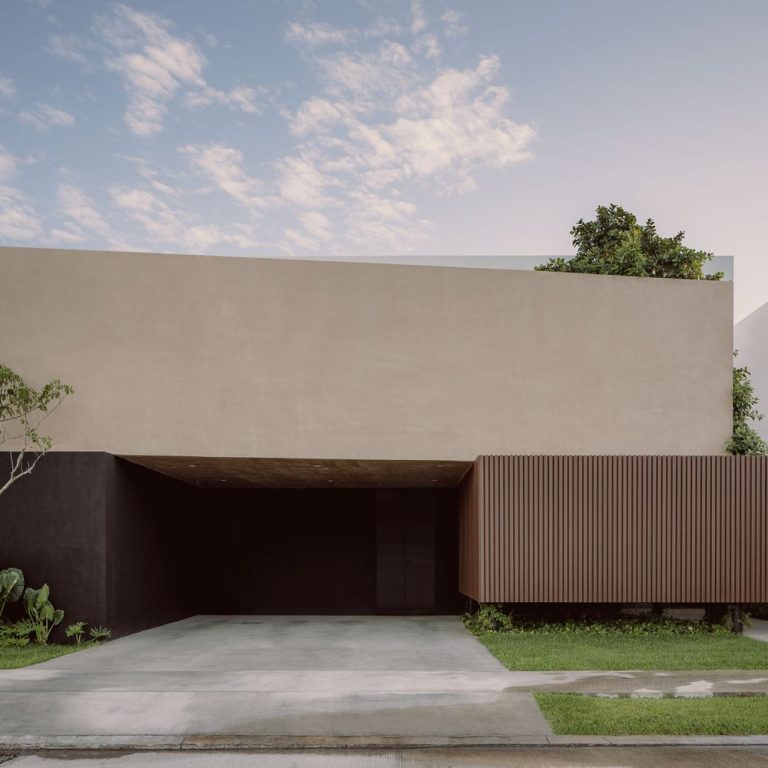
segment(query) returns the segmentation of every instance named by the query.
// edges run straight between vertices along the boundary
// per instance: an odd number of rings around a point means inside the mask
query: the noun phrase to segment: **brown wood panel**
[[[460,497],[460,592],[480,602],[648,602],[683,603],[768,601],[768,525],[766,521],[768,498],[768,458],[724,456],[480,456],[462,483]]]

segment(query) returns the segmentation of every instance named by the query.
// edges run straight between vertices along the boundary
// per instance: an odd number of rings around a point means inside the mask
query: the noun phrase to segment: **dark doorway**
[[[208,521],[192,559],[212,565],[217,576],[214,589],[200,598],[197,613],[288,614],[458,613],[463,603],[457,589],[458,517],[456,494],[452,489],[416,489],[394,490],[359,489],[309,490],[200,490],[201,499],[210,512],[197,518]]]
[[[377,609],[381,612],[431,612],[437,609],[435,576],[436,502],[434,494],[402,491],[382,491],[377,494],[377,549],[376,554],[377,576]]]

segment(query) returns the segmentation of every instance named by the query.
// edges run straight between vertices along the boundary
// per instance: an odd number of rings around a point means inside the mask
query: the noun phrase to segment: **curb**
[[[200,734],[183,736],[145,735],[96,736],[74,735],[40,736],[32,735],[0,736],[0,752],[10,753],[60,751],[109,751],[126,752],[149,751],[282,751],[400,749],[552,747],[607,747],[660,746],[743,747],[768,746],[768,735],[734,736],[553,736],[473,737],[434,737],[298,736],[220,735]]]

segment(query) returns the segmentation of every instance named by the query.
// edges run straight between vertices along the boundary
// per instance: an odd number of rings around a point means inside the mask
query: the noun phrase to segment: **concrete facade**
[[[60,451],[105,451],[123,455],[471,461],[480,453],[722,454],[731,424],[732,287],[730,283],[541,273],[521,271],[9,248],[0,248],[0,348],[5,362],[36,385],[55,375],[75,387],[76,393],[48,422]]]

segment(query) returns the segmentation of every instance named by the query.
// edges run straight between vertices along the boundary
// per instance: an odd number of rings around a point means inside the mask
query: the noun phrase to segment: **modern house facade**
[[[194,613],[394,613],[459,611],[469,599],[518,602],[741,602],[768,600],[768,582],[760,566],[767,550],[766,471],[762,461],[723,455],[731,427],[732,283],[668,280],[441,267],[0,248],[0,345],[4,362],[36,385],[56,375],[76,390],[46,424],[57,448],[0,500],[5,535],[0,543],[0,562],[23,566],[33,580],[45,577],[71,614],[127,632]],[[717,544],[729,543],[723,568]]]

